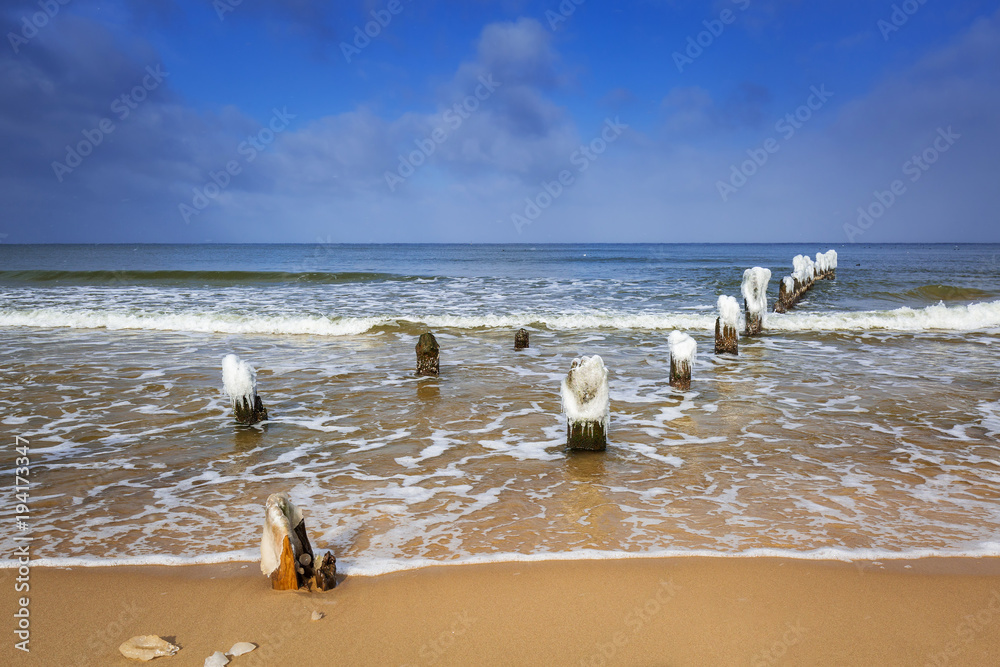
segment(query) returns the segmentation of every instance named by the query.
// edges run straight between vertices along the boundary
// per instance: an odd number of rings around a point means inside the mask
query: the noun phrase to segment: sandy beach
[[[233,659],[232,665],[766,665],[996,665],[1000,660],[1000,559],[936,559],[854,563],[758,558],[689,558],[519,563],[434,567],[373,577],[348,577],[336,590],[321,594],[272,592],[255,563],[179,567],[35,568],[31,575],[31,656],[14,650],[9,640],[0,653],[2,664],[115,665],[138,664],[119,656],[117,645],[134,634],[158,634],[182,647],[177,656],[157,659],[158,665],[202,665],[205,658],[242,640],[260,645],[256,652]],[[0,571],[0,585],[12,591],[14,571]],[[10,619],[15,602],[12,594],[4,597],[3,615]],[[310,620],[313,610],[325,614],[319,622]]]

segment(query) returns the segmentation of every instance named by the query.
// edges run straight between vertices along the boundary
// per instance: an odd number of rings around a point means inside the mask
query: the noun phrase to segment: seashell
[[[311,615],[311,619],[312,621],[316,621],[320,620],[324,617],[324,613],[321,612],[317,610],[314,610]]]
[[[229,663],[230,661],[228,657],[220,651],[217,651],[204,660],[204,667],[223,667]]]
[[[119,646],[119,651],[127,658],[143,661],[148,661],[159,657],[172,656],[180,650],[178,646],[173,645],[156,635],[145,635],[130,638]]]
[[[226,653],[233,658],[250,652],[256,649],[258,645],[248,642],[238,642]]]

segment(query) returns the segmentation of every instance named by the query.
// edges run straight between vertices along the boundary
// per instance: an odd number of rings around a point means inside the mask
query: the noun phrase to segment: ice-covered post
[[[523,349],[529,348],[529,332],[523,328],[521,328],[516,332],[514,340],[514,348],[516,352]]]
[[[715,354],[731,354],[738,355],[739,338],[738,325],[740,310],[737,300],[732,296],[721,295],[718,300],[719,315],[716,321],[715,330]]]
[[[416,345],[417,368],[416,371],[418,375],[425,376],[439,376],[439,345],[432,333],[422,333]]]
[[[234,354],[224,356],[222,364],[224,389],[232,404],[235,418],[238,423],[252,425],[267,420],[268,416],[261,399],[257,394],[256,379],[256,371],[251,365]]]
[[[296,590],[304,586],[313,587],[324,591],[336,587],[336,560],[330,552],[316,559],[309,541],[302,513],[290,500],[287,494],[283,492],[270,495],[265,503],[265,518],[261,541],[261,572],[271,580],[273,590]]]
[[[610,419],[610,407],[608,373],[599,355],[574,359],[568,375],[561,384],[563,410],[567,418],[567,446],[572,449],[602,451],[606,449],[608,427]]]
[[[745,271],[741,288],[746,312],[746,324],[745,335],[752,336],[761,333],[763,326],[763,320],[767,307],[767,289],[771,274],[771,270],[761,267],[754,267]]]
[[[691,384],[692,368],[696,351],[696,342],[688,335],[679,331],[672,331],[668,338],[670,361],[670,386],[683,390],[688,390]]]
[[[832,249],[825,253],[817,253],[816,258],[816,270],[817,274],[816,279],[819,280],[825,279],[830,280],[835,280],[838,260],[838,255],[836,251]]]

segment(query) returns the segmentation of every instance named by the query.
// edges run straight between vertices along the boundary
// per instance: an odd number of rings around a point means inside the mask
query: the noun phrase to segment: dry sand
[[[522,563],[437,567],[370,578],[347,578],[337,590],[318,594],[273,592],[255,564],[167,567],[33,569],[31,573],[31,653],[14,650],[15,571],[1,570],[2,616],[10,627],[0,651],[1,665],[136,665],[117,652],[118,644],[136,634],[159,634],[183,648],[176,656],[149,663],[161,666],[202,665],[208,655],[243,640],[259,644],[257,651],[232,660],[233,667],[248,665],[775,665],[1000,665],[1000,559],[933,559],[856,564],[774,559],[674,558],[638,560]],[[309,620],[314,609],[326,614],[320,622]]]

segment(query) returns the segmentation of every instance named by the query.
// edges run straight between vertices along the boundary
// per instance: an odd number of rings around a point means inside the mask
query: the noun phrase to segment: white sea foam
[[[739,319],[741,314],[741,310],[738,302],[734,297],[725,295],[720,295],[717,302],[720,320],[723,328],[728,327],[738,329]]]
[[[452,329],[507,329],[529,324],[559,331],[591,329],[638,330],[714,330],[716,315],[687,312],[639,313],[617,312],[558,314],[539,312],[514,315],[440,316],[399,315],[392,317],[333,318],[272,315],[255,317],[239,315],[202,313],[161,316],[116,315],[98,311],[69,311],[54,308],[29,311],[0,310],[0,327],[73,328],[99,328],[218,333],[341,336],[362,334],[376,327],[405,323],[420,323],[432,328]],[[784,324],[776,325],[771,321],[783,319],[769,315],[768,327],[789,330],[856,330],[879,329],[905,331],[934,330],[989,330],[1000,326],[1000,301],[954,306],[937,305],[919,309],[904,308],[878,311],[833,311],[820,315],[804,313],[784,315]],[[762,312],[766,312],[766,293],[763,300]]]
[[[606,429],[610,416],[610,407],[608,373],[600,356],[596,355],[574,359],[571,370],[561,384],[563,410],[570,422],[601,421]]]
[[[986,542],[965,548],[925,548],[894,551],[885,549],[828,547],[810,550],[800,550],[769,548],[757,548],[740,551],[727,551],[704,549],[664,549],[645,551],[621,551],[584,549],[562,552],[481,554],[444,560],[425,558],[382,558],[378,557],[338,558],[338,572],[348,576],[367,577],[431,567],[487,564],[491,563],[678,558],[770,558],[845,562],[899,560],[918,560],[930,558],[971,558],[1000,557],[1000,542]],[[249,549],[188,557],[159,555],[119,558],[73,557],[33,559],[32,567],[59,567],[180,566],[242,562],[254,563],[259,561],[259,551]],[[17,560],[1,560],[0,568],[11,569],[18,567]]]
[[[767,310],[767,288],[771,275],[771,270],[760,267],[754,267],[745,271],[741,288],[741,292],[747,305],[748,313],[762,316]]]

